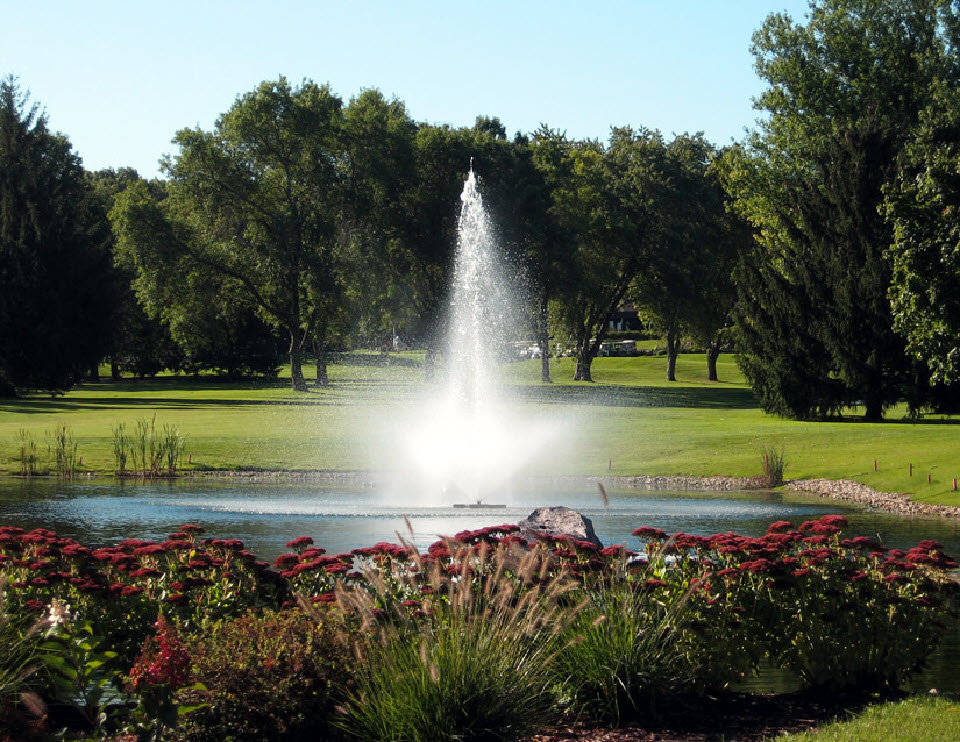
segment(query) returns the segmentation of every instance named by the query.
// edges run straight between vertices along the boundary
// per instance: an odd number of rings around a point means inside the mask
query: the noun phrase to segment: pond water
[[[863,510],[825,499],[774,492],[727,493],[653,492],[638,490],[608,491],[609,506],[605,508],[595,487],[589,484],[518,489],[498,500],[508,507],[484,511],[408,504],[400,498],[364,489],[300,483],[258,483],[205,479],[134,483],[109,480],[62,483],[46,480],[0,479],[0,525],[48,528],[90,546],[110,545],[129,537],[153,540],[162,539],[187,522],[203,526],[208,537],[238,538],[264,561],[286,551],[285,543],[298,536],[310,536],[331,554],[384,541],[397,541],[399,534],[423,550],[439,536],[501,523],[516,523],[539,506],[564,505],[578,510],[591,519],[597,534],[605,545],[622,543],[633,549],[640,545],[630,532],[641,525],[704,535],[728,531],[746,535],[762,535],[772,521],[783,519],[798,523],[828,513],[843,513],[851,523],[847,534],[877,537],[889,547],[908,548],[926,537],[943,543],[948,553],[960,555],[960,535],[955,522],[942,519],[919,519]],[[912,684],[919,689],[933,688],[960,693],[960,631],[955,628],[932,659],[927,671]],[[783,673],[766,673],[746,686],[758,690],[789,690],[793,681]]]
[[[950,553],[960,554],[960,537],[955,524],[944,520],[914,519],[854,509],[832,501],[778,493],[676,493],[629,490],[608,492],[609,506],[605,508],[595,487],[589,484],[518,489],[497,500],[508,507],[488,510],[455,509],[451,503],[432,508],[366,489],[299,483],[263,483],[189,479],[142,483],[107,480],[64,483],[46,480],[0,480],[0,524],[48,528],[92,546],[107,545],[129,537],[160,540],[186,522],[202,525],[210,537],[241,539],[260,558],[268,561],[286,550],[285,543],[298,536],[310,536],[331,554],[384,541],[397,541],[398,533],[423,549],[442,535],[502,523],[516,523],[538,506],[565,505],[589,517],[604,545],[624,543],[633,548],[639,545],[630,532],[640,524],[703,535],[727,531],[760,536],[772,521],[786,519],[797,523],[827,513],[844,512],[850,521],[850,535],[878,536],[890,547],[909,547],[925,537],[942,541]],[[413,528],[412,540],[404,517]]]

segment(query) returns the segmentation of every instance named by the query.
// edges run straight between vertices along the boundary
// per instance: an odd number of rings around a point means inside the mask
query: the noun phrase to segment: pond
[[[441,536],[489,525],[518,522],[538,506],[563,505],[578,510],[591,519],[604,545],[623,543],[632,548],[639,545],[630,532],[639,525],[655,526],[671,533],[682,531],[705,535],[727,531],[760,536],[772,521],[786,519],[798,523],[828,513],[844,512],[850,521],[849,535],[878,536],[889,547],[908,547],[927,537],[943,542],[951,554],[960,554],[960,536],[954,523],[945,520],[915,519],[855,509],[833,501],[774,492],[724,493],[658,492],[627,490],[608,492],[609,506],[605,508],[595,486],[588,484],[519,489],[497,500],[507,507],[487,510],[454,508],[452,502],[434,508],[366,489],[304,483],[257,483],[211,479],[170,480],[144,483],[107,480],[63,483],[47,480],[0,480],[0,524],[47,528],[91,546],[108,545],[129,537],[160,540],[186,522],[202,525],[210,537],[239,538],[264,561],[286,551],[285,543],[298,536],[310,536],[331,555],[382,541],[397,541],[398,533],[423,549]],[[413,529],[412,539],[404,517]]]
[[[728,531],[746,535],[762,535],[770,523],[784,518],[797,524],[827,513],[844,513],[851,524],[847,534],[877,537],[888,547],[908,548],[924,538],[942,542],[949,554],[960,555],[960,536],[955,521],[911,518],[870,511],[819,498],[776,492],[654,492],[638,490],[608,491],[609,506],[605,508],[594,485],[588,484],[519,489],[498,500],[507,507],[483,511],[455,508],[450,503],[432,508],[368,489],[303,483],[258,483],[212,479],[186,479],[143,483],[108,480],[62,483],[46,480],[24,480],[0,479],[0,525],[48,528],[90,546],[110,545],[129,537],[151,540],[162,539],[187,522],[203,526],[210,537],[241,539],[260,559],[269,560],[286,551],[285,543],[298,536],[310,536],[331,554],[403,537],[423,550],[440,536],[483,526],[519,522],[536,507],[558,505],[574,508],[591,519],[598,535],[605,545],[622,543],[633,549],[640,545],[630,532],[640,525],[704,535]],[[960,693],[960,630],[954,629],[933,658],[927,671],[912,684],[919,689],[933,688]],[[788,690],[793,682],[785,674],[767,673],[745,686],[757,690]]]

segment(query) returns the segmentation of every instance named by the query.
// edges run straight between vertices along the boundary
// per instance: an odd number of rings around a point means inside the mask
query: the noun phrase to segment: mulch
[[[826,700],[798,694],[732,694],[718,699],[697,699],[688,703],[672,704],[670,709],[664,709],[655,723],[648,721],[634,722],[618,728],[585,722],[574,722],[544,729],[539,733],[527,738],[524,742],[764,742],[786,732],[794,733],[812,729],[862,709],[868,699],[852,698]]]

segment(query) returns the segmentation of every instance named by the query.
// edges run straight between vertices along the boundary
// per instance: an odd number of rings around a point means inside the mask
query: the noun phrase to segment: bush
[[[215,625],[211,630],[186,643],[192,664],[191,683],[202,683],[206,690],[188,689],[179,691],[177,700],[181,706],[205,705],[182,716],[176,733],[178,739],[205,742],[211,739],[258,742],[281,739],[287,741],[329,739],[335,698],[347,688],[351,663],[340,629],[330,620],[315,621],[298,609],[260,615],[252,613]]]

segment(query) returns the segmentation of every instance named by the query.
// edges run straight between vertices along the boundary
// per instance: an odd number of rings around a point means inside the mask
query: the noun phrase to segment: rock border
[[[807,479],[787,481],[786,486],[793,491],[816,494],[822,497],[854,503],[889,512],[910,516],[920,516],[954,518],[960,518],[960,507],[926,503],[914,500],[904,493],[880,492],[860,483],[850,480]]]

